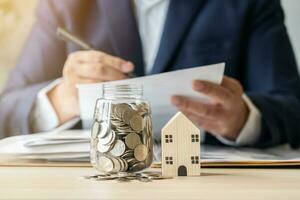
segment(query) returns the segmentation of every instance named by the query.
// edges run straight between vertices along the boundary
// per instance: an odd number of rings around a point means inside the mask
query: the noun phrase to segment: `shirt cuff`
[[[257,108],[246,94],[243,94],[243,99],[248,107],[249,111],[249,115],[247,120],[237,139],[234,141],[229,140],[220,136],[215,137],[218,139],[218,140],[224,144],[231,146],[250,146],[255,144],[258,140],[260,136],[261,128],[261,113],[258,108]]]
[[[30,116],[31,125],[33,133],[34,132],[55,131],[60,131],[69,129],[76,125],[80,120],[80,118],[75,118],[59,126],[59,121],[56,113],[47,95],[47,93],[51,90],[61,82],[61,78],[59,78],[54,81],[44,88],[39,91],[37,95],[37,98]]]
[[[55,128],[59,125],[59,121],[55,111],[51,103],[48,98],[47,93],[60,83],[61,79],[57,79],[51,83],[44,88],[43,88],[38,92],[36,101],[33,107],[30,117],[31,125],[33,133],[34,132],[40,132],[47,131],[51,130]]]

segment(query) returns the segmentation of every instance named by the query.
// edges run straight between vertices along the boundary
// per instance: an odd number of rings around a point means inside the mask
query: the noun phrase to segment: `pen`
[[[76,45],[82,49],[85,50],[95,50],[90,44],[84,41],[78,37],[71,33],[67,30],[65,28],[59,27],[58,27],[56,33],[58,37],[66,42],[72,43]],[[135,76],[135,74],[131,72],[126,75],[130,78],[136,77]]]
[[[57,36],[66,42],[73,43],[79,47],[84,50],[95,50],[91,47],[92,46],[78,37],[74,35],[65,29],[61,27],[58,27],[57,30]]]

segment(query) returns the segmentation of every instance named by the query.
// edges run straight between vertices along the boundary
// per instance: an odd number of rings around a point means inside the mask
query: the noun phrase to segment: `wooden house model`
[[[162,153],[162,157],[161,161],[162,163],[162,176],[200,176],[200,129],[193,124],[183,113],[179,112],[163,127],[161,137]]]

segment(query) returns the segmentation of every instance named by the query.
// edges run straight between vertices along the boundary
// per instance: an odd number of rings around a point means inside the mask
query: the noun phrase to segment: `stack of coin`
[[[153,180],[159,180],[168,179],[172,179],[172,177],[168,177],[162,176],[160,172],[155,172],[147,171],[149,172],[131,173],[126,172],[112,173],[100,174],[88,176],[84,176],[85,179],[87,179],[99,181],[116,180],[119,182],[128,182],[132,180],[136,180],[142,182],[149,182]]]
[[[143,102],[123,103],[117,103],[105,102],[102,104],[96,104],[96,110],[92,127],[91,151],[95,152],[91,156],[92,163],[96,168],[103,172],[109,173],[124,172],[134,172],[139,171],[148,167],[152,164],[153,156],[152,120],[149,105]]]

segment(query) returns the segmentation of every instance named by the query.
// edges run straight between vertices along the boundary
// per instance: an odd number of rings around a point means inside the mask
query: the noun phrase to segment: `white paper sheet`
[[[90,143],[90,131],[72,130],[68,130],[69,131],[43,133],[10,137],[5,139],[0,140],[0,166],[2,161],[4,162],[11,159],[27,159],[31,160],[34,159],[64,162],[89,161]],[[283,145],[263,150],[250,148],[237,148],[214,146],[201,145],[201,163],[232,163],[236,162],[245,163],[263,163],[260,165],[269,164],[296,162],[300,164],[300,150],[293,150],[287,145]],[[160,146],[157,142],[154,147],[154,155],[155,159],[154,162],[160,162],[161,152]],[[37,146],[28,144],[35,141],[41,141],[45,144]],[[78,140],[84,140],[84,142],[78,142]],[[53,141],[57,141],[56,145]]]
[[[152,111],[154,132],[159,135],[161,129],[176,112],[176,109],[171,104],[170,99],[172,95],[182,95],[200,100],[207,101],[208,98],[192,90],[192,81],[197,79],[200,80],[204,80],[219,84],[222,81],[225,65],[224,63],[198,67],[197,67],[169,72],[142,77],[97,84],[88,84],[78,85],[81,115],[82,121],[91,121],[96,98],[102,97],[102,88],[103,84],[142,84],[144,89],[144,99],[150,102]]]
[[[40,133],[10,137],[0,140],[0,155],[29,156],[40,156],[40,158],[44,158],[44,156],[63,154],[71,154],[84,153],[88,153],[90,148],[89,146],[90,136],[90,130],[66,130],[68,131],[54,132]],[[40,146],[35,144],[40,143]]]

